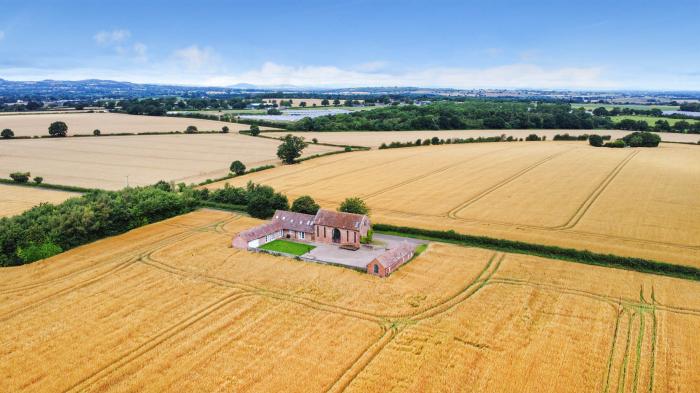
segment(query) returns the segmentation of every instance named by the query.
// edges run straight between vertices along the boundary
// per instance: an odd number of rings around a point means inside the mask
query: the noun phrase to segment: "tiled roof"
[[[283,229],[288,230],[299,231],[307,233],[314,233],[314,215],[280,210],[276,210],[271,221],[277,221],[281,223]]]
[[[355,214],[351,213],[338,212],[329,210],[320,209],[317,213],[314,219],[314,224],[352,230],[359,230],[364,220],[368,219],[366,215]]]
[[[393,268],[406,262],[412,257],[415,249],[415,245],[410,243],[404,240],[401,244],[394,248],[389,250],[382,254],[375,259],[385,268],[391,268],[393,271]]]
[[[281,223],[277,221],[271,221],[256,227],[254,227],[240,233],[238,236],[242,238],[246,241],[249,241],[261,238],[267,235],[282,229]]]

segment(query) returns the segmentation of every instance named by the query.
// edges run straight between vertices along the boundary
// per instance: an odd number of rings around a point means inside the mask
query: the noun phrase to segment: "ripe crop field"
[[[200,119],[158,116],[146,116],[111,113],[67,113],[61,114],[47,113],[45,114],[17,115],[0,116],[0,129],[11,128],[16,136],[39,136],[48,135],[48,128],[51,123],[57,121],[63,121],[68,125],[68,134],[92,134],[94,129],[99,129],[102,134],[119,133],[164,132],[178,131],[183,132],[190,125],[194,125],[201,131],[220,131],[223,126],[228,126],[231,132],[250,129],[248,125]]]
[[[614,149],[589,147],[585,142],[514,142],[432,146],[359,152],[324,158],[231,179],[231,185],[241,186],[250,181],[270,185],[294,198],[308,193],[324,207],[335,208],[348,196],[361,196],[372,210],[374,222],[444,230],[452,229],[459,232],[647,258],[670,262],[700,266],[700,151],[695,145],[662,145],[658,148]],[[207,186],[211,188],[224,187],[222,182]]]
[[[487,392],[500,391],[541,392],[544,385],[552,392],[692,392],[700,389],[698,346],[700,342],[700,283],[632,272],[432,242],[426,251],[385,280],[347,269],[230,248],[231,236],[261,221],[220,211],[200,210],[68,251],[60,255],[33,264],[0,270],[0,391],[44,392],[49,391],[146,391],[425,392],[442,391]]]
[[[80,195],[79,194],[70,192],[44,189],[32,187],[15,186],[0,184],[0,217],[5,217],[17,215],[30,208],[44,202],[56,204],[64,201],[69,198]]]
[[[442,139],[449,138],[470,138],[499,136],[503,134],[517,138],[525,138],[530,134],[545,135],[550,142],[555,135],[567,133],[571,135],[594,134],[609,135],[614,139],[621,138],[631,132],[616,130],[441,130],[437,131],[427,130],[425,131],[355,131],[331,132],[291,132],[292,134],[304,137],[309,141],[313,138],[317,138],[319,142],[325,143],[378,147],[383,143],[389,144],[394,141],[405,142],[428,139],[436,136]],[[664,133],[658,133],[663,141],[697,143],[700,139],[700,135],[696,134]],[[281,137],[290,132],[265,132],[264,136]]]
[[[30,171],[33,176],[41,176],[49,183],[109,189],[120,189],[126,186],[127,176],[130,186],[152,184],[160,180],[190,183],[227,175],[231,161],[240,160],[249,168],[278,162],[276,155],[278,141],[235,134],[173,135],[111,136],[80,138],[54,138],[23,140],[8,140],[0,142],[0,173],[7,174],[17,171]],[[338,150],[332,147],[313,145],[303,152],[308,155]]]

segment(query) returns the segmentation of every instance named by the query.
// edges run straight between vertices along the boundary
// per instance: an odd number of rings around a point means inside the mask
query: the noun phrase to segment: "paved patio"
[[[307,253],[302,255],[301,258],[309,261],[326,262],[343,265],[359,269],[363,269],[375,258],[383,253],[388,249],[394,248],[397,244],[404,241],[408,241],[416,246],[427,243],[427,241],[417,239],[386,235],[375,234],[373,238],[377,244],[370,247],[363,245],[359,250],[355,251],[340,249],[338,245],[322,243],[311,242],[316,248]]]

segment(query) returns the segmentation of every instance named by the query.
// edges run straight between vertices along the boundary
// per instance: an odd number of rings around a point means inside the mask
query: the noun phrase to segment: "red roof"
[[[279,221],[285,230],[292,230],[300,232],[310,233],[314,233],[314,220],[315,216],[307,214],[280,210],[276,210],[271,221]]]
[[[238,237],[240,237],[246,241],[249,241],[261,238],[272,233],[283,229],[281,223],[277,221],[271,221],[256,227],[251,228],[240,233],[239,233]]]
[[[410,243],[404,240],[401,244],[394,248],[389,250],[374,259],[385,268],[391,268],[393,271],[393,268],[406,262],[412,257],[415,250],[415,245]]]
[[[359,231],[362,225],[369,218],[365,215],[351,213],[339,212],[328,210],[320,209],[317,213],[314,219],[314,224],[343,229],[354,230]]]

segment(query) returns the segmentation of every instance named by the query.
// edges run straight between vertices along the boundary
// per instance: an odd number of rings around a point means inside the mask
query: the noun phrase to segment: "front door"
[[[332,239],[334,243],[340,243],[341,238],[341,234],[339,229],[335,228],[333,230],[333,234]]]

